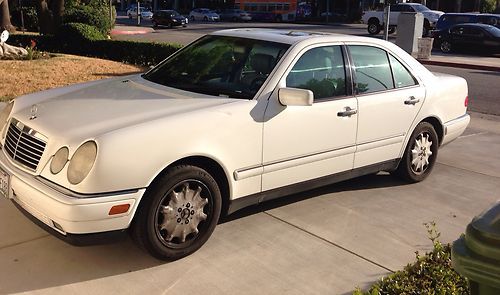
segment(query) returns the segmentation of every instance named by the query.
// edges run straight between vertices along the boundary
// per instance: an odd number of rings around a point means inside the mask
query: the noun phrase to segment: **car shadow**
[[[299,193],[268,201],[242,209],[224,217],[218,222],[221,224],[249,216],[302,201],[323,195],[344,191],[368,190],[369,189],[383,188],[407,185],[408,183],[385,172],[381,172],[377,174],[368,175],[359,177],[338,183]]]

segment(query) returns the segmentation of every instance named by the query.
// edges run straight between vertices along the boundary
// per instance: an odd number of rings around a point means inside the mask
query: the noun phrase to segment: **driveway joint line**
[[[27,243],[39,240],[45,238],[50,237],[50,235],[46,234],[48,235],[45,235],[38,237],[23,241],[8,245],[2,246],[0,247],[0,251],[5,249],[13,247]]]
[[[478,174],[481,175],[496,178],[500,178],[499,176],[491,175],[484,173],[472,170],[465,168],[455,166],[441,162],[437,161],[437,164],[443,165],[449,167],[454,168],[465,171]]]
[[[355,253],[355,252],[344,247],[336,243],[326,239],[309,231],[276,216],[266,211],[262,212],[273,218],[284,223],[293,227],[305,233],[323,241],[348,253],[368,262],[392,273],[396,272],[395,271],[376,262],[359,254]]]

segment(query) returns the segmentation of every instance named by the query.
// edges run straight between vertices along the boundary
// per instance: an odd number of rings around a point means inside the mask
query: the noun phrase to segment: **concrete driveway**
[[[397,270],[414,260],[414,252],[429,250],[431,246],[423,222],[435,221],[442,234],[441,240],[448,243],[458,238],[471,218],[494,203],[500,196],[500,121],[497,117],[483,118],[475,113],[471,125],[462,137],[440,150],[436,167],[431,176],[422,183],[408,185],[386,174],[368,176],[341,183],[244,210],[228,218],[218,226],[208,243],[192,256],[169,264],[157,261],[141,251],[130,241],[116,244],[81,248],[70,246],[47,234],[29,221],[8,200],[0,199],[0,293],[27,292],[45,294],[105,294],[109,293],[132,294],[198,294],[349,294],[356,286],[365,287],[391,271]]]

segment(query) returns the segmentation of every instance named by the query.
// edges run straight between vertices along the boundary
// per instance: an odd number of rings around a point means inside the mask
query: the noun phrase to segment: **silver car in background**
[[[189,20],[194,21],[202,20],[205,21],[219,21],[220,19],[219,15],[216,13],[206,8],[196,8],[191,11],[189,15]]]

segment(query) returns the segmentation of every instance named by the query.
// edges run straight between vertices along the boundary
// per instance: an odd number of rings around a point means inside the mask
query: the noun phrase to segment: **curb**
[[[418,59],[418,61],[422,64],[441,66],[452,67],[470,69],[500,72],[500,66],[483,65],[477,64],[472,64],[453,62],[432,60]]]
[[[150,30],[120,30],[114,29],[109,33],[112,35],[134,35],[143,34],[147,34],[153,32]]]

